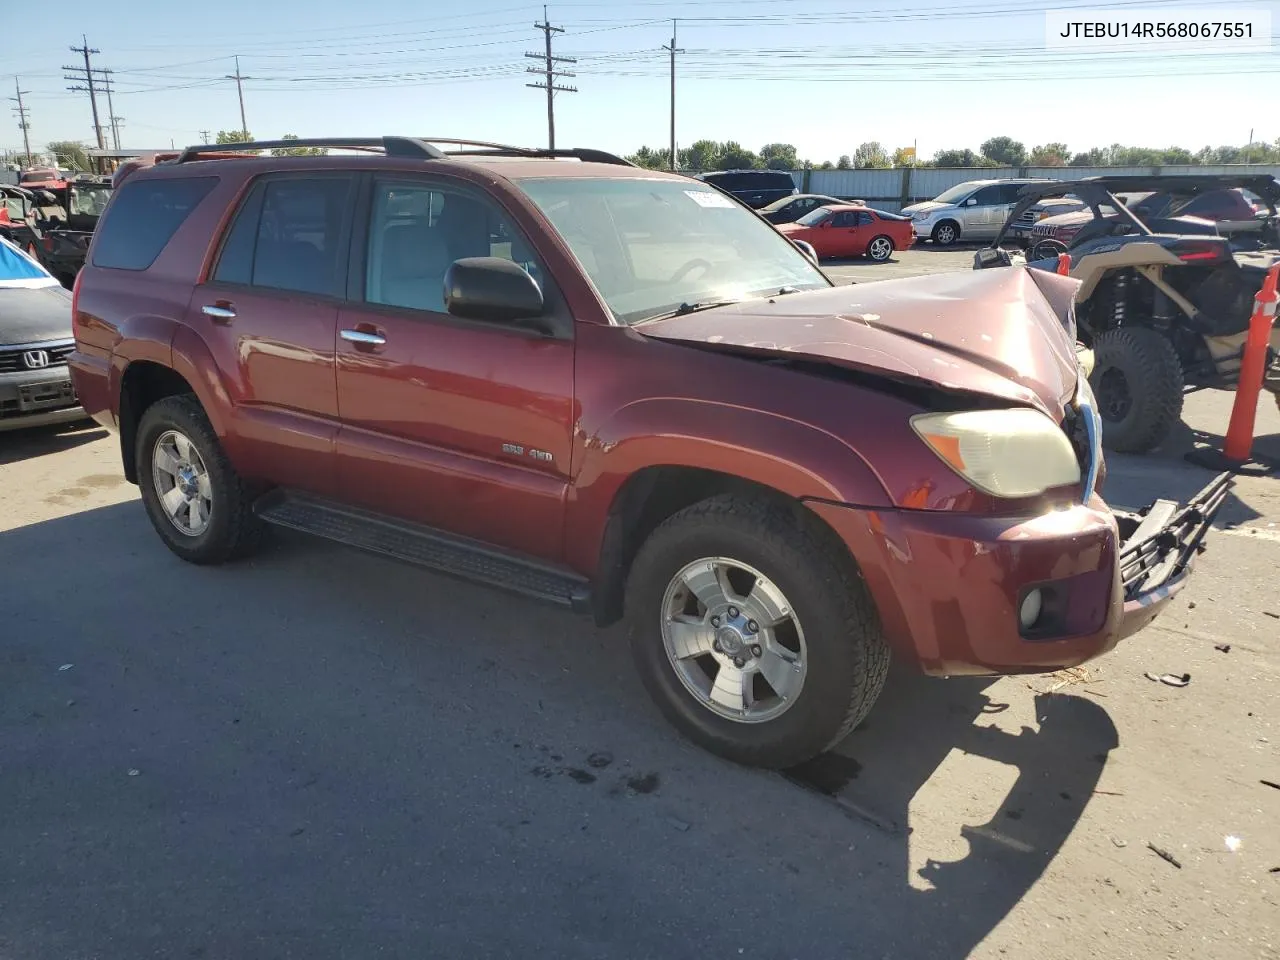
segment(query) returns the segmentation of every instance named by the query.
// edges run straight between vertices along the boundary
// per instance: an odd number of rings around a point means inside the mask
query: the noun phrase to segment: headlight
[[[944,462],[980,490],[997,497],[1016,498],[1034,496],[1054,487],[1080,483],[1080,469],[1072,446],[1064,431],[1044,413],[1028,408],[920,414],[911,418],[913,429]]]

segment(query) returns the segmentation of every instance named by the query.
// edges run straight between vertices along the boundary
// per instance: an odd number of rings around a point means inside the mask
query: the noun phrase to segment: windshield
[[[965,197],[975,189],[973,183],[963,183],[952,187],[935,197],[935,202],[951,203],[955,203]]]
[[[789,241],[755,214],[713,188],[692,181],[657,179],[538,178],[520,180],[520,186],[558,231],[619,321],[633,323],[671,312],[681,307],[776,294],[782,287],[800,290],[830,287],[824,275]]]
[[[20,183],[44,182],[58,179],[58,175],[57,171],[49,169],[50,170],[34,170],[25,172],[20,175]]]
[[[69,207],[71,215],[97,216],[101,215],[111,194],[111,187],[106,184],[75,184],[70,189]]]
[[[797,219],[796,223],[801,226],[810,227],[818,225],[829,217],[831,213],[830,209],[820,207],[813,210],[801,217]]]

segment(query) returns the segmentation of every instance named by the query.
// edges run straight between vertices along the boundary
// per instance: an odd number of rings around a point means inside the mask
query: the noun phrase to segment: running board
[[[583,612],[590,612],[590,582],[572,571],[496,549],[473,540],[458,537],[424,526],[303,495],[274,491],[255,502],[253,512],[268,523],[315,535],[369,552],[470,581],[488,585]]]

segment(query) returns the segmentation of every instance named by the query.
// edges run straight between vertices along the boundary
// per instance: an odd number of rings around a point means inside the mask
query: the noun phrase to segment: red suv
[[[268,523],[290,527],[590,613],[600,625],[628,617],[637,671],[667,717],[695,741],[735,761],[772,766],[796,764],[838,741],[870,710],[894,652],[934,675],[1046,671],[1088,660],[1147,622],[1179,587],[1227,486],[1223,477],[1186,509],[1162,503],[1146,518],[1114,516],[1095,492],[1103,472],[1098,421],[1074,345],[1073,280],[1017,267],[839,288],[757,213],[702,181],[635,167],[599,150],[548,151],[392,137],[248,144],[245,149],[316,145],[347,151],[312,157],[222,157],[203,146],[121,176],[74,292],[74,382],[87,412],[119,433],[125,475],[140,486],[147,515],[170,550],[192,563],[221,563],[257,550]]]

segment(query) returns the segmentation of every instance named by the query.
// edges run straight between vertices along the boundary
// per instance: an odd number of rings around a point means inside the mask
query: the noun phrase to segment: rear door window
[[[214,275],[216,281],[326,296],[341,296],[346,282],[345,242],[348,235],[352,180],[348,175],[272,178],[257,183],[239,211],[224,244]]]
[[[115,195],[97,230],[93,244],[92,262],[95,267],[140,271],[150,267],[182,224],[218,181],[215,177],[144,179],[127,182]]]

